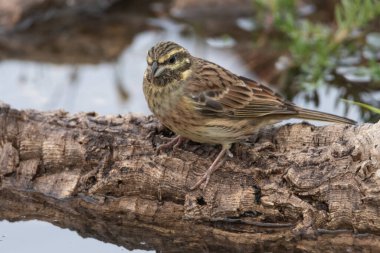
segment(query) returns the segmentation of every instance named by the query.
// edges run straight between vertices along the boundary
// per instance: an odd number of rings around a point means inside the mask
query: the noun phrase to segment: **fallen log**
[[[63,111],[41,112],[30,110],[17,110],[0,102],[0,218],[12,221],[39,219],[76,231],[82,236],[95,238],[131,249],[154,249],[161,252],[257,252],[269,250],[275,252],[313,250],[321,252],[364,249],[380,251],[380,218],[379,214],[380,196],[380,124],[314,126],[306,123],[285,125],[266,129],[247,142],[235,145],[232,150],[234,157],[227,160],[223,167],[213,174],[206,189],[192,191],[188,190],[207,168],[220,147],[190,142],[176,150],[156,156],[155,148],[173,134],[169,131],[160,129],[155,118],[135,115],[100,116],[95,113],[82,113],[71,115]]]

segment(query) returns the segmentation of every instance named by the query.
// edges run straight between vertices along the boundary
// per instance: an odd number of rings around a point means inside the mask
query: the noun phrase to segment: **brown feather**
[[[198,67],[197,78],[193,80],[187,80],[186,90],[194,100],[196,108],[202,112],[207,112],[208,117],[212,111],[216,117],[237,118],[250,118],[252,119],[272,114],[287,114],[292,115],[297,114],[292,104],[284,100],[276,93],[269,88],[245,77],[239,77],[218,65],[198,58],[196,58],[198,65],[194,68]],[[200,96],[207,98],[206,101],[213,101],[212,108],[208,107],[209,103],[201,102]],[[222,108],[222,110],[215,110],[215,104],[219,104],[218,108]],[[208,93],[214,95],[209,97]]]
[[[304,109],[296,106],[292,103],[285,100],[277,93],[268,87],[253,80],[241,76],[237,76],[220,66],[202,59],[195,58],[197,63],[195,67],[197,70],[197,80],[187,80],[186,92],[189,92],[194,99],[195,105],[198,110],[205,115],[233,119],[256,119],[270,116],[283,119],[292,117],[306,119],[353,124],[354,121],[341,117],[330,114]],[[203,97],[206,99],[199,99]]]

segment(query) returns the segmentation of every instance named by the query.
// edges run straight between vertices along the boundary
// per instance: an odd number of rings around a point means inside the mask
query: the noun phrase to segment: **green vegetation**
[[[273,20],[273,27],[282,33],[288,38],[288,42],[285,46],[289,49],[292,68],[296,69],[298,84],[304,87],[316,87],[326,82],[325,77],[333,71],[341,58],[348,56],[361,51],[366,46],[365,37],[369,31],[366,30],[372,20],[380,16],[380,2],[377,0],[341,0],[335,7],[335,16],[333,22],[321,22],[301,17],[297,8],[299,1],[293,0],[257,0],[253,2],[259,7],[259,11],[271,16]],[[365,73],[370,75],[370,81],[379,82],[380,78],[380,70],[379,63],[374,60],[362,63],[357,67],[360,67],[360,73]]]
[[[346,103],[355,105],[360,106],[360,107],[377,114],[380,114],[380,108],[377,108],[373,106],[363,103],[353,101],[344,99],[342,99],[343,102],[347,102]]]
[[[378,0],[341,0],[341,4],[337,5],[335,12],[335,18],[338,28],[338,34],[348,34],[355,29],[363,27],[369,22],[379,15],[380,15],[380,4]],[[343,40],[344,39],[347,35],[343,36]]]
[[[350,100],[343,99],[341,100],[347,103],[356,105],[361,107],[362,108],[366,109],[372,112],[380,115],[380,109],[370,105],[364,103],[352,101]]]

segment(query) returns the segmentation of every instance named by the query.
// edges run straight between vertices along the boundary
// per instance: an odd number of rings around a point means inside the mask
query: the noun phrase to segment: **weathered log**
[[[40,112],[30,110],[20,111],[0,103],[0,219],[17,220],[39,219],[73,230],[86,237],[92,237],[129,248],[154,249],[165,252],[189,252],[216,251],[223,252],[298,251],[318,250],[322,252],[364,249],[380,251],[380,193],[380,124],[314,126],[306,123],[270,128],[243,144],[238,144],[232,149],[234,157],[228,159],[224,166],[213,174],[205,191],[188,189],[208,166],[220,147],[191,142],[177,150],[155,155],[155,147],[173,134],[169,131],[157,128],[157,122],[155,118],[134,115],[99,116],[95,113],[83,113],[72,115],[62,111]]]

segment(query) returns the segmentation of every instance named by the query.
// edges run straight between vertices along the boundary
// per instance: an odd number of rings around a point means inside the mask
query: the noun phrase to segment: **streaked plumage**
[[[161,122],[179,136],[201,143],[221,144],[223,148],[218,157],[206,173],[191,189],[195,189],[204,181],[206,186],[210,176],[222,163],[224,154],[229,150],[231,144],[246,138],[254,133],[262,126],[275,123],[285,119],[294,118],[307,119],[349,124],[356,123],[349,119],[325,113],[301,108],[287,101],[268,87],[253,80],[234,74],[220,66],[211,62],[191,56],[186,49],[173,42],[160,42],[149,50],[147,58],[148,66],[144,75],[143,89],[149,107]],[[169,145],[161,145],[158,150],[174,145],[179,138],[175,138]]]

